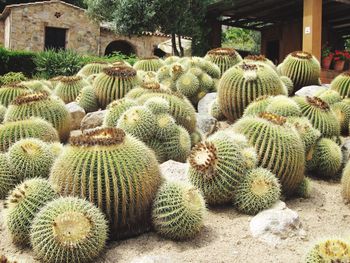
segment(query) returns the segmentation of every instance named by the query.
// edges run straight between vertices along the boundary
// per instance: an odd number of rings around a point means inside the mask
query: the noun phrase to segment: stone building
[[[140,36],[132,36],[130,37],[118,35],[106,26],[102,26],[89,18],[84,9],[58,0],[50,0],[52,1],[36,2],[11,5],[6,6],[0,17],[0,44],[9,49],[16,50],[20,50],[41,51],[47,48],[56,48],[71,49],[83,54],[100,55],[106,55],[115,51],[119,51],[125,54],[129,54],[133,53],[140,57],[148,57],[155,54],[162,55],[162,51],[157,48],[158,44],[168,40],[169,36],[164,34],[147,32]]]

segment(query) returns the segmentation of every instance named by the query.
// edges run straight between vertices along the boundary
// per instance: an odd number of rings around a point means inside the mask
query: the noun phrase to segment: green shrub
[[[35,74],[35,67],[34,60],[35,56],[36,56],[34,52],[26,51],[11,51],[6,49],[2,47],[0,47],[0,75],[3,75],[9,72],[23,72],[24,75],[29,77]]]

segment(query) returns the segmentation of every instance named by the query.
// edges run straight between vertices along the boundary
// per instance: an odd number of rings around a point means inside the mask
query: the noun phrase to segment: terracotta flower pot
[[[345,63],[345,61],[341,60],[339,60],[335,62],[334,66],[334,70],[339,71],[343,71]]]
[[[329,69],[333,59],[333,56],[327,56],[329,57],[324,57],[322,60],[322,68],[329,70],[327,69]]]

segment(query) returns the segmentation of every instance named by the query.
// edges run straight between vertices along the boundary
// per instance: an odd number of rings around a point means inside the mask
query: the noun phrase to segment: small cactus
[[[85,78],[90,76],[94,74],[98,74],[101,73],[102,70],[107,67],[110,66],[109,63],[105,62],[94,62],[86,64],[84,67],[81,68],[77,74],[79,76],[85,77]]]
[[[15,187],[16,184],[20,182],[20,177],[15,173],[11,170],[10,164],[6,154],[0,153],[0,200],[5,198],[10,190]]]
[[[350,98],[350,73],[345,72],[337,76],[331,83],[331,89],[339,92],[340,96],[343,98]]]
[[[341,184],[342,188],[342,196],[343,198],[347,203],[350,202],[350,162],[349,160],[346,164],[342,174]]]
[[[177,240],[183,240],[192,238],[199,233],[203,226],[204,215],[206,211],[204,199],[198,190],[191,185],[177,182],[167,182],[159,189],[153,205],[153,211],[152,215],[153,219],[153,224],[157,233],[158,233],[166,238]]]
[[[220,71],[222,75],[226,72],[225,71],[242,61],[242,58],[237,51],[231,48],[218,48],[211,50],[206,54],[205,59],[214,63],[220,68]]]
[[[285,76],[281,76],[280,78],[283,83],[287,89],[288,93],[289,96],[293,94],[294,90],[294,86],[293,82],[289,77]]]
[[[164,62],[160,59],[159,58],[154,56],[155,57],[143,58],[141,59],[136,62],[133,67],[136,70],[150,71],[157,72],[164,64]]]
[[[80,107],[82,107],[85,111],[87,113],[96,111],[99,109],[98,102],[97,98],[92,87],[93,86],[87,86],[82,89],[76,99],[76,101]]]
[[[127,110],[135,106],[137,106],[137,103],[130,99],[124,98],[111,102],[107,107],[107,112],[104,118],[103,122],[103,126],[108,127],[116,127],[118,121],[122,114]]]
[[[173,117],[168,114],[160,114],[156,116],[156,120],[155,135],[154,133],[155,138],[163,140],[165,140],[170,137],[176,134],[178,130],[178,126],[177,126],[175,121]]]
[[[165,151],[166,149],[168,159],[169,159],[180,162],[186,162],[186,160],[190,153],[191,149],[191,138],[187,130],[181,126],[176,126],[176,129],[174,133],[166,138],[163,143],[164,143]]]
[[[70,77],[62,77],[57,85],[54,90],[55,94],[63,100],[66,104],[76,100],[76,99],[80,93],[81,90],[85,87],[91,85],[85,80],[79,76],[72,76]]]
[[[176,87],[178,92],[189,98],[193,96],[198,93],[200,85],[200,83],[197,77],[193,74],[188,72],[189,73],[182,74],[178,79],[176,82]]]
[[[144,104],[144,106],[151,110],[153,114],[162,114],[169,113],[170,109],[170,106],[167,100],[164,99],[159,97],[155,97],[147,100]]]

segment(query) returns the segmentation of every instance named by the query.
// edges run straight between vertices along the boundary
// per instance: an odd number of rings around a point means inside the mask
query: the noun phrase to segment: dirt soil
[[[340,193],[340,184],[321,181],[312,179],[313,190],[311,199],[297,199],[286,201],[287,206],[298,213],[307,236],[304,240],[299,237],[288,238],[274,248],[252,237],[249,230],[249,223],[252,217],[237,213],[232,207],[218,208],[208,211],[204,229],[200,235],[192,241],[182,242],[175,242],[164,239],[153,233],[146,233],[136,238],[110,243],[107,249],[97,262],[116,262],[120,263],[133,262],[154,263],[201,262],[216,263],[225,262],[266,263],[270,262],[279,263],[291,263],[302,262],[303,256],[314,242],[325,237],[350,237],[350,214],[349,207],[343,203]],[[14,246],[4,226],[3,217],[1,211],[0,222],[0,253],[15,258],[19,263],[26,262],[36,262],[30,249],[23,250]],[[150,260],[153,256],[155,260]]]

